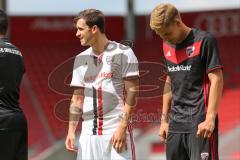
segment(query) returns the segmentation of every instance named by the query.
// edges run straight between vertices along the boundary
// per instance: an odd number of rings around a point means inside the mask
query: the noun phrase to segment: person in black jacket
[[[28,152],[28,140],[27,121],[25,116],[19,104],[20,83],[23,75],[25,71],[25,69],[21,52],[14,45],[10,43],[6,37],[6,35],[8,28],[8,17],[6,13],[2,10],[0,10],[0,160],[27,160]]]

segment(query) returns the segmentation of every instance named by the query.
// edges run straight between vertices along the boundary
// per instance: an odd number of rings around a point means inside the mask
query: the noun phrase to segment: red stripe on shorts
[[[134,160],[136,160],[135,149],[135,147],[133,139],[132,126],[129,122],[128,127],[128,128],[130,136],[130,142],[131,146],[132,158]]]

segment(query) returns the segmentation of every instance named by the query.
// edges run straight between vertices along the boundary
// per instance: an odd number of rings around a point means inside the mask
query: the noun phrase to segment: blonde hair
[[[177,9],[174,5],[168,3],[164,4],[164,3],[156,6],[151,13],[150,22],[150,26],[152,30],[157,30],[163,28],[161,27],[166,27],[170,25],[170,24],[174,22],[175,19],[178,15],[180,19],[180,17],[179,13]]]

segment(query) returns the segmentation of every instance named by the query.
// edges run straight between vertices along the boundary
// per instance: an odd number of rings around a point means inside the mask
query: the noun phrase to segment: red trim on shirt
[[[101,84],[98,90],[98,135],[102,135],[103,125],[103,113],[102,98],[102,86]]]
[[[196,56],[200,54],[200,50],[202,42],[203,41],[196,41],[198,42],[194,42],[193,44],[181,49],[177,49],[173,48],[169,45],[165,43],[163,43],[163,45],[164,55],[167,60],[172,62],[176,64],[179,64],[184,61],[188,59]],[[188,52],[192,52],[191,51],[193,52],[189,55],[188,56]]]

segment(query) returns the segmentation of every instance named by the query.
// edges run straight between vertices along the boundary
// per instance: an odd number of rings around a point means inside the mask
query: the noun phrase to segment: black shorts
[[[0,159],[3,160],[27,160],[28,158],[28,137],[27,122],[25,116],[22,114],[14,114],[3,119],[2,117],[1,122],[2,127],[4,124],[4,128],[9,128],[7,129],[0,128]]]
[[[212,138],[198,138],[196,137],[196,133],[169,133],[167,138],[166,151],[167,160],[219,160],[218,151],[218,133],[214,132],[211,137]]]

